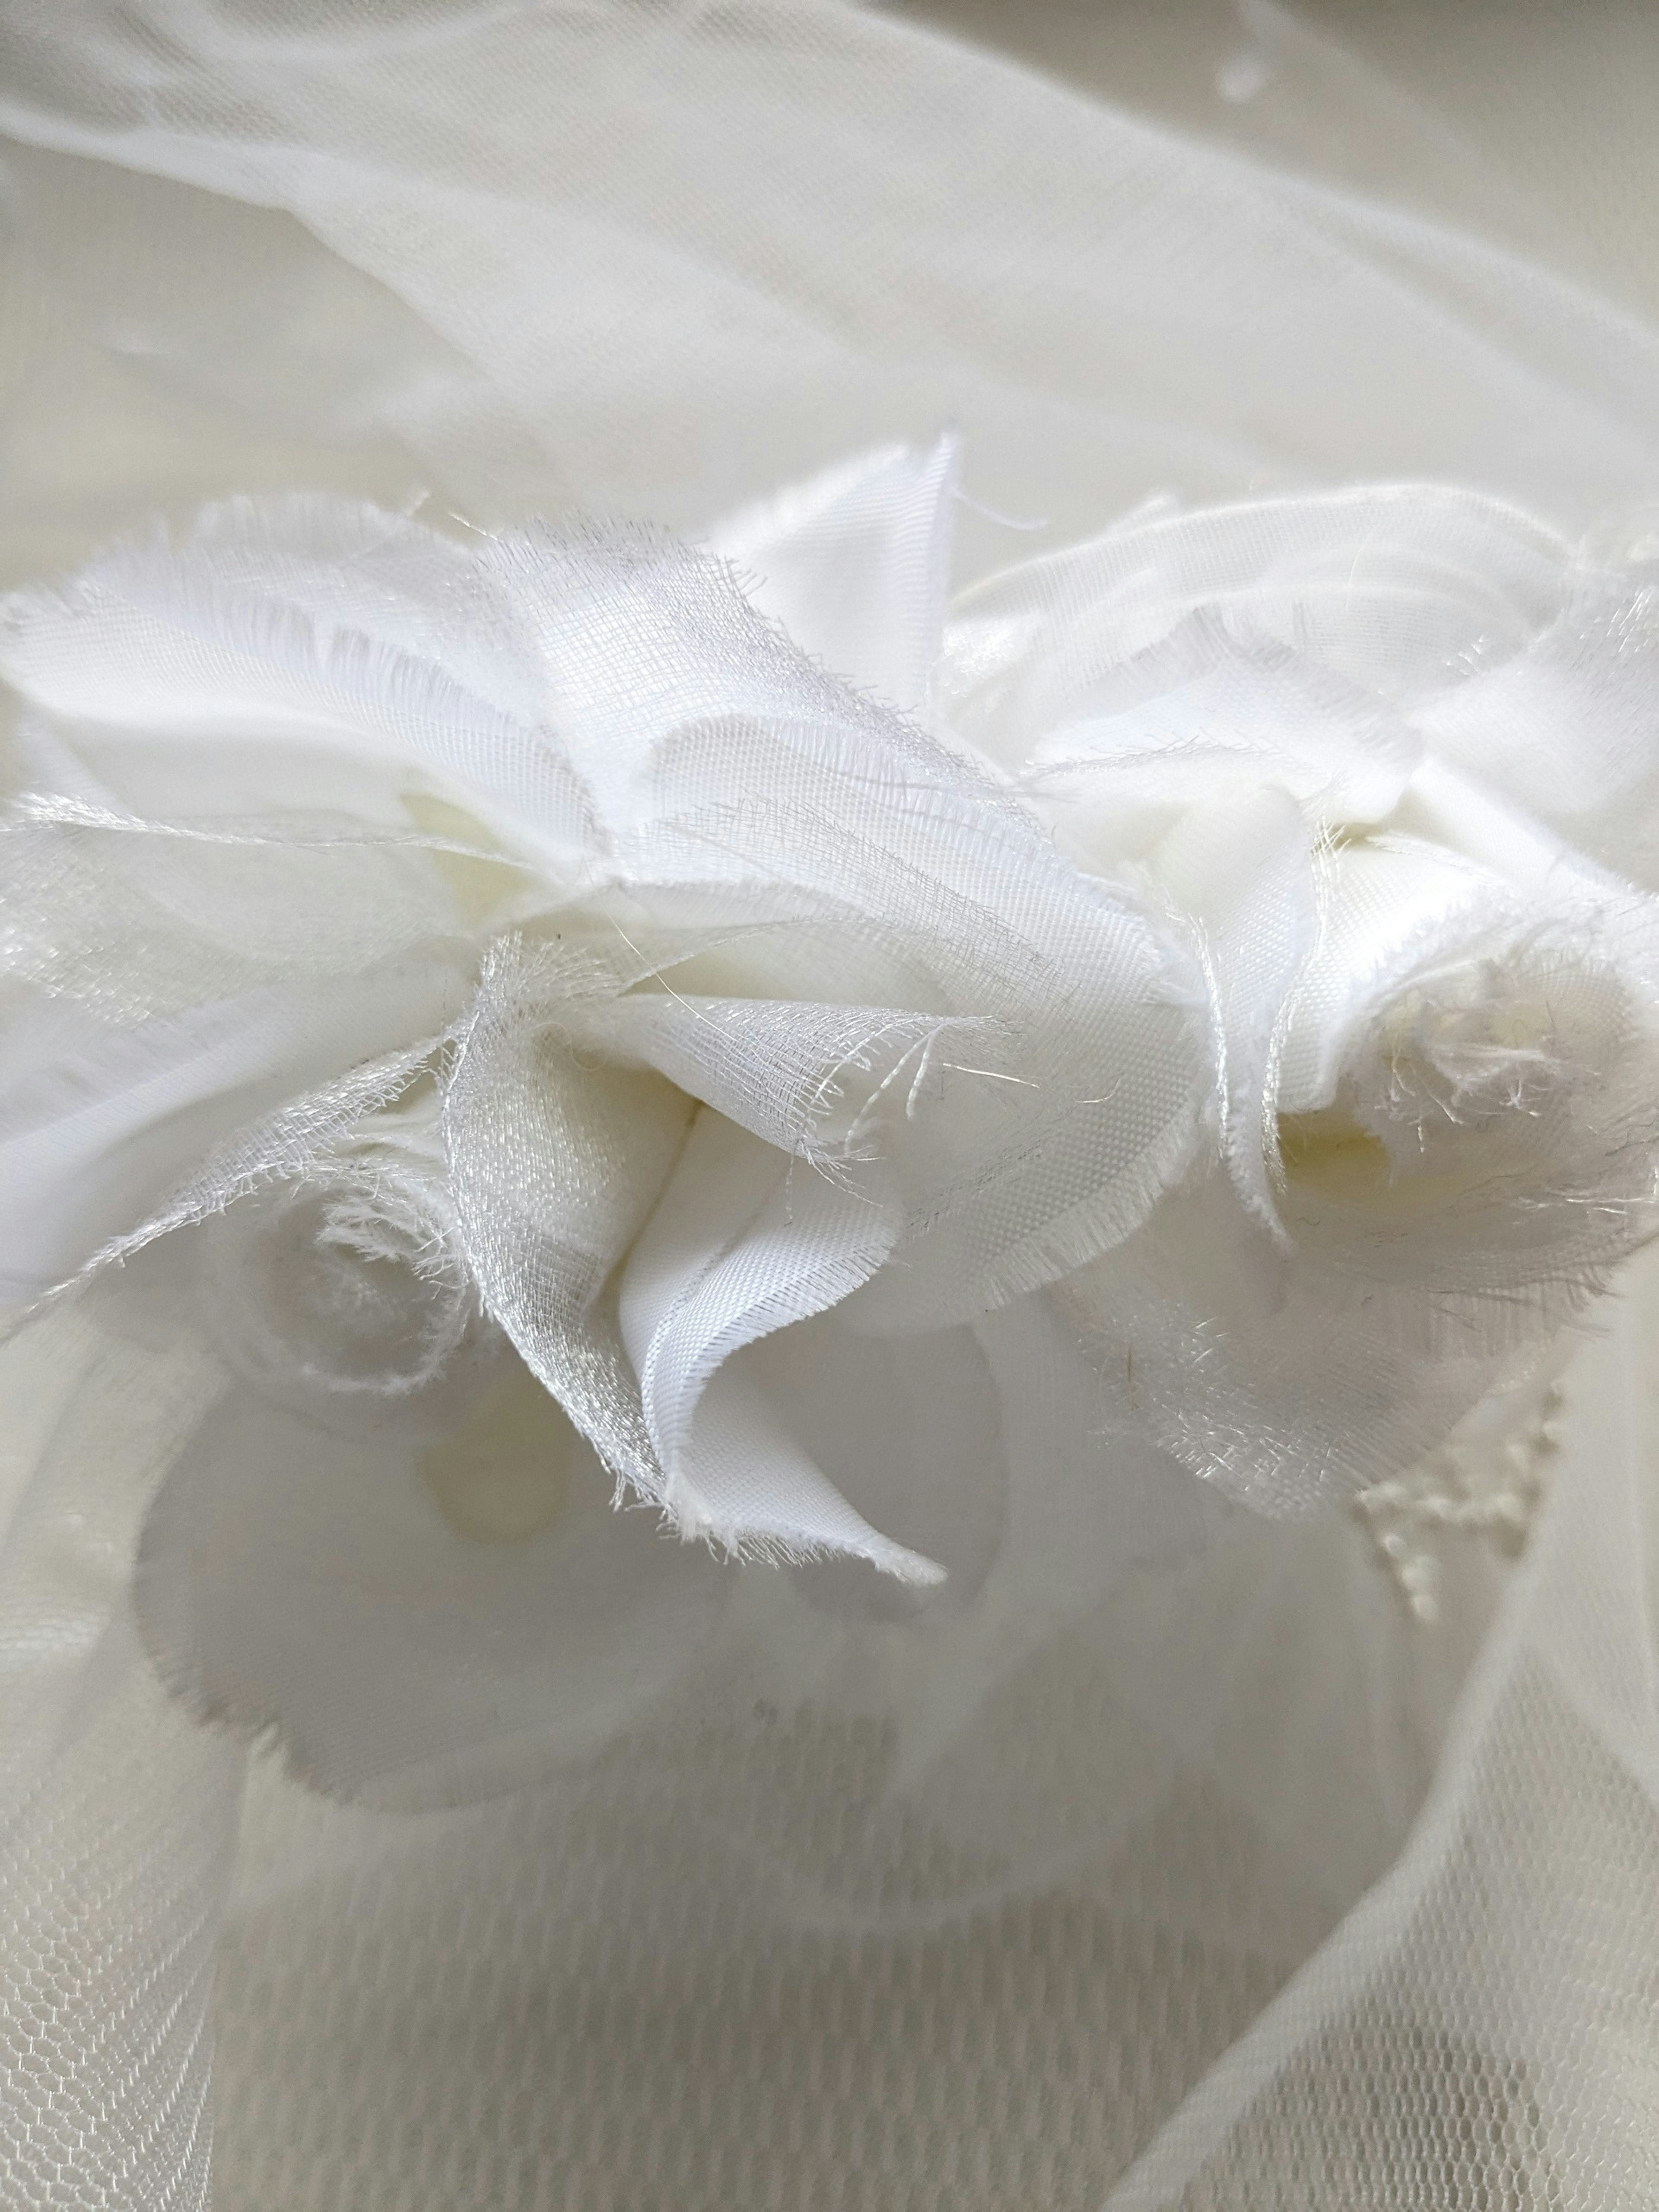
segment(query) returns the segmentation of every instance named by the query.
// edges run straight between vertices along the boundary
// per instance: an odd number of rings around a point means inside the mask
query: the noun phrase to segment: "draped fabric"
[[[0,1553],[0,2195],[21,2207],[581,2212],[1380,2207],[1583,2212],[1659,2203],[1654,1904],[1659,1886],[1652,1232],[1659,1000],[1652,685],[1659,343],[1621,288],[1430,117],[1274,9],[1219,40],[1223,98],[1172,123],[1113,102],[1110,56],[1072,87],[894,12],[831,0],[0,0],[5,822],[0,832],[0,1387],[6,1411]]]

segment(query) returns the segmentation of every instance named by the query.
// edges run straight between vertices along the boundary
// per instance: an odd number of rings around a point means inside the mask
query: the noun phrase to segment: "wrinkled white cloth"
[[[0,1270],[27,1320],[0,1352],[9,1419],[3,1545],[3,2188],[21,2205],[200,2207],[220,2206],[975,2206],[1644,2205],[1659,2200],[1650,1928],[1658,1863],[1649,1290],[1605,1286],[1651,1224],[1655,971],[1650,720],[1655,340],[1632,315],[1431,213],[1432,163],[1385,204],[1178,136],[884,15],[826,3],[714,9],[27,0],[0,13],[7,218],[4,960]],[[1245,63],[1329,62],[1256,9]]]

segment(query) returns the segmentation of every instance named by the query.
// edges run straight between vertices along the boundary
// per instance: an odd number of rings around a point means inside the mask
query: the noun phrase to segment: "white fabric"
[[[20,702],[5,768],[0,1264],[9,1299],[62,1288],[0,1352],[7,1417],[0,1598],[0,2191],[9,2204],[226,2212],[1014,2208],[1643,2207],[1659,2201],[1651,1927],[1659,1869],[1651,1267],[1606,1283],[1651,1223],[1656,983],[1650,653],[1659,351],[1632,307],[1607,306],[1457,144],[1267,7],[1218,44],[1225,102],[1186,137],[873,9],[459,0],[0,0],[0,130],[6,133],[1,665]]]

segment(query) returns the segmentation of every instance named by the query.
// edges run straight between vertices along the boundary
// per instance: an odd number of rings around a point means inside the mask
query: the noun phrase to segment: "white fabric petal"
[[[1136,684],[1135,656],[1170,641],[1200,608],[1241,630],[1245,641],[1305,656],[1350,685],[1401,707],[1523,647],[1560,607],[1565,592],[1565,547],[1560,538],[1520,509],[1455,488],[1404,485],[1358,488],[1128,520],[1088,544],[1010,568],[963,596],[949,622],[939,702],[951,723],[996,759],[1018,767],[1038,738],[1077,719],[1103,683]]]
[[[837,1183],[796,1164],[706,1109],[623,1272],[619,1310],[623,1337],[639,1378],[644,1416],[665,1477],[664,1503],[683,1528],[737,1551],[750,1547],[798,1558],[848,1551],[908,1581],[936,1581],[943,1570],[885,1537],[848,1503],[769,1413],[763,1394],[725,1364],[746,1344],[842,1300],[888,1257],[898,1227],[895,1208],[867,1176]]]
[[[580,1014],[584,994],[600,995],[611,980],[580,960],[527,959],[510,949],[488,967],[445,1092],[442,1139],[459,1247],[485,1307],[617,1477],[644,1498],[661,1503],[662,1479],[606,1293],[615,1267],[638,1231],[684,1139],[693,1104],[654,1072],[605,1067],[584,1060],[557,1025],[562,1010]]]
[[[1645,902],[1629,898],[1599,906],[1570,877],[1547,903],[1442,848],[1404,843],[1392,851],[1356,848],[1333,856],[1327,938],[1310,967],[1285,1044],[1310,1113],[1300,1168],[1285,1148],[1291,1195],[1332,1243],[1351,1238],[1351,1260],[1376,1240],[1366,1273],[1395,1274],[1395,1249],[1408,1237],[1420,1279],[1446,1291],[1482,1285],[1521,1297],[1620,1258],[1644,1222],[1653,1192],[1654,1073],[1659,1047],[1659,980],[1651,965],[1652,921]],[[1329,1129],[1316,1118],[1334,1107],[1346,1125]]]
[[[112,547],[59,589],[17,591],[0,604],[0,673],[36,703],[58,716],[132,734],[210,734],[234,744],[305,740],[432,769],[477,798],[519,834],[558,854],[580,853],[593,835],[588,798],[557,743],[540,723],[541,672],[508,599],[469,550],[397,517],[343,501],[295,499],[206,508],[177,540],[157,533]]]
[[[890,1143],[896,1111],[882,1116],[883,1103],[923,1049],[955,1028],[972,1029],[935,1015],[874,1006],[691,994],[670,985],[663,990],[638,990],[571,1019],[571,1034],[613,1059],[641,1060],[672,1081],[679,1089],[788,1154],[823,1164],[870,1157]],[[802,929],[787,951],[811,968],[812,932]]]
[[[848,686],[780,632],[742,593],[728,565],[713,556],[647,532],[542,531],[502,533],[481,556],[492,591],[505,593],[537,642],[548,710],[559,738],[613,835],[650,824],[662,809],[662,782],[678,747],[683,759],[688,738],[699,759],[702,792],[738,787],[756,775],[765,744],[781,770],[793,755],[853,758],[898,786],[971,785],[972,771],[923,739],[887,706]],[[719,761],[717,780],[702,763]]]
[[[732,563],[750,603],[781,625],[797,645],[826,668],[908,714],[927,705],[944,619],[958,465],[958,441],[945,435],[928,448],[889,447],[841,465],[718,523],[708,536],[713,550]]]
[[[1398,842],[1343,848],[1324,862],[1320,933],[1278,1021],[1278,1069],[1262,1086],[1268,1192],[1238,1172],[1170,1195],[1121,1252],[1079,1273],[1063,1290],[1152,1434],[1189,1466],[1262,1510],[1286,1513],[1398,1472],[1434,1445],[1483,1394],[1524,1373],[1651,1220],[1658,1032],[1646,916],[1595,902],[1570,879],[1547,902],[1444,848]]]
[[[1428,1299],[1416,1284],[1392,1289],[1287,1251],[1244,1206],[1231,1180],[1215,1175],[1193,1190],[1170,1195],[1156,1218],[1117,1252],[1073,1275],[1055,1294],[1095,1346],[1103,1376],[1124,1420],[1240,1504],[1266,1516],[1294,1518],[1393,1474],[1436,1443],[1485,1391],[1534,1358],[1544,1328],[1535,1305],[1498,1298],[1473,1319],[1453,1299]]]
[[[1127,885],[1089,883],[1062,860],[1030,817],[944,759],[900,753],[853,730],[835,750],[758,736],[747,751],[752,778],[732,778],[715,746],[680,749],[672,763],[675,793],[691,803],[665,816],[657,837],[679,884],[727,877],[734,859],[766,867],[821,902],[825,927],[875,945],[921,981],[937,1012],[972,1025],[918,1044],[888,1092],[890,1107],[911,1123],[893,1148],[907,1223],[902,1255],[860,1298],[869,1327],[943,1328],[1042,1285],[1130,1232],[1190,1157],[1209,1098],[1200,977],[1180,939]]]
[[[6,972],[82,1006],[100,1021],[127,1024],[274,988],[328,989],[335,978],[417,954],[442,966],[468,958],[456,939],[471,934],[480,908],[512,919],[525,877],[407,825],[381,829],[347,817],[293,812],[255,817],[145,817],[38,787],[18,800],[0,833],[0,912],[6,934]],[[209,747],[191,765],[198,799],[225,797],[224,751]]]
[[[1160,884],[1200,932],[1213,998],[1223,1093],[1222,1148],[1227,1168],[1247,1208],[1273,1233],[1280,1233],[1272,1182],[1279,1152],[1276,1129],[1281,1061],[1296,991],[1319,936],[1320,903],[1309,831],[1301,810],[1286,792],[1270,784],[1232,799],[1191,807],[1161,842],[1153,861]]]
[[[204,1152],[295,1091],[443,1025],[459,1007],[462,980],[441,957],[389,965],[354,978],[336,978],[329,991],[275,990],[116,1030],[60,1011],[29,1028],[13,1024],[14,1075],[0,1108],[0,1297],[25,1300],[68,1279],[111,1239],[136,1228],[187,1178]]]
[[[1392,702],[1279,641],[1252,635],[1248,615],[1225,617],[1206,607],[1178,625],[1170,636],[1097,678],[1056,724],[1034,738],[1024,781],[1055,827],[1060,845],[1085,866],[1108,869],[1119,859],[1140,856],[1183,808],[1235,790],[1243,798],[1268,781],[1293,793],[1316,823],[1339,827],[1381,820],[1397,805],[1422,751],[1421,740]]]
[[[1582,552],[1571,574],[1568,597],[1557,616],[1514,657],[1426,704],[1418,720],[1425,734],[1446,761],[1502,792],[1590,858],[1652,891],[1659,890],[1659,862],[1653,827],[1659,790],[1659,733],[1654,720],[1656,588],[1650,567],[1606,568]],[[1563,774],[1564,748],[1570,744],[1571,772]]]
[[[690,1663],[718,1621],[726,1585],[721,1567],[702,1550],[665,1538],[649,1513],[615,1511],[603,1469],[550,1398],[511,1354],[492,1364],[465,1418],[424,1438],[343,1432],[239,1389],[212,1412],[167,1477],[145,1523],[135,1588],[143,1633],[164,1677],[194,1712],[275,1741],[295,1771],[327,1793],[408,1810],[511,1790],[598,1750],[655,1701]]]

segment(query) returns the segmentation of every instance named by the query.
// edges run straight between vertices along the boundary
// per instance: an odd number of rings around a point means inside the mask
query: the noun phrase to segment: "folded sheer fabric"
[[[1651,1202],[1652,533],[1659,343],[1627,313],[1421,206],[1438,173],[1401,148],[1397,203],[1172,132],[880,13],[830,3],[487,5],[429,0],[22,0],[0,8],[6,198],[4,672],[18,696],[9,760],[3,1289],[16,1308],[67,1282],[3,1346],[4,2197],[42,2208],[1636,2208],[1659,2201],[1653,1904],[1659,1877],[1651,1282],[1601,1291]],[[1527,1140],[1492,1179],[1455,1149],[1461,1122],[1506,1111]],[[1250,66],[1325,67],[1277,18],[1255,15]],[[1325,77],[1376,137],[1374,88]]]

